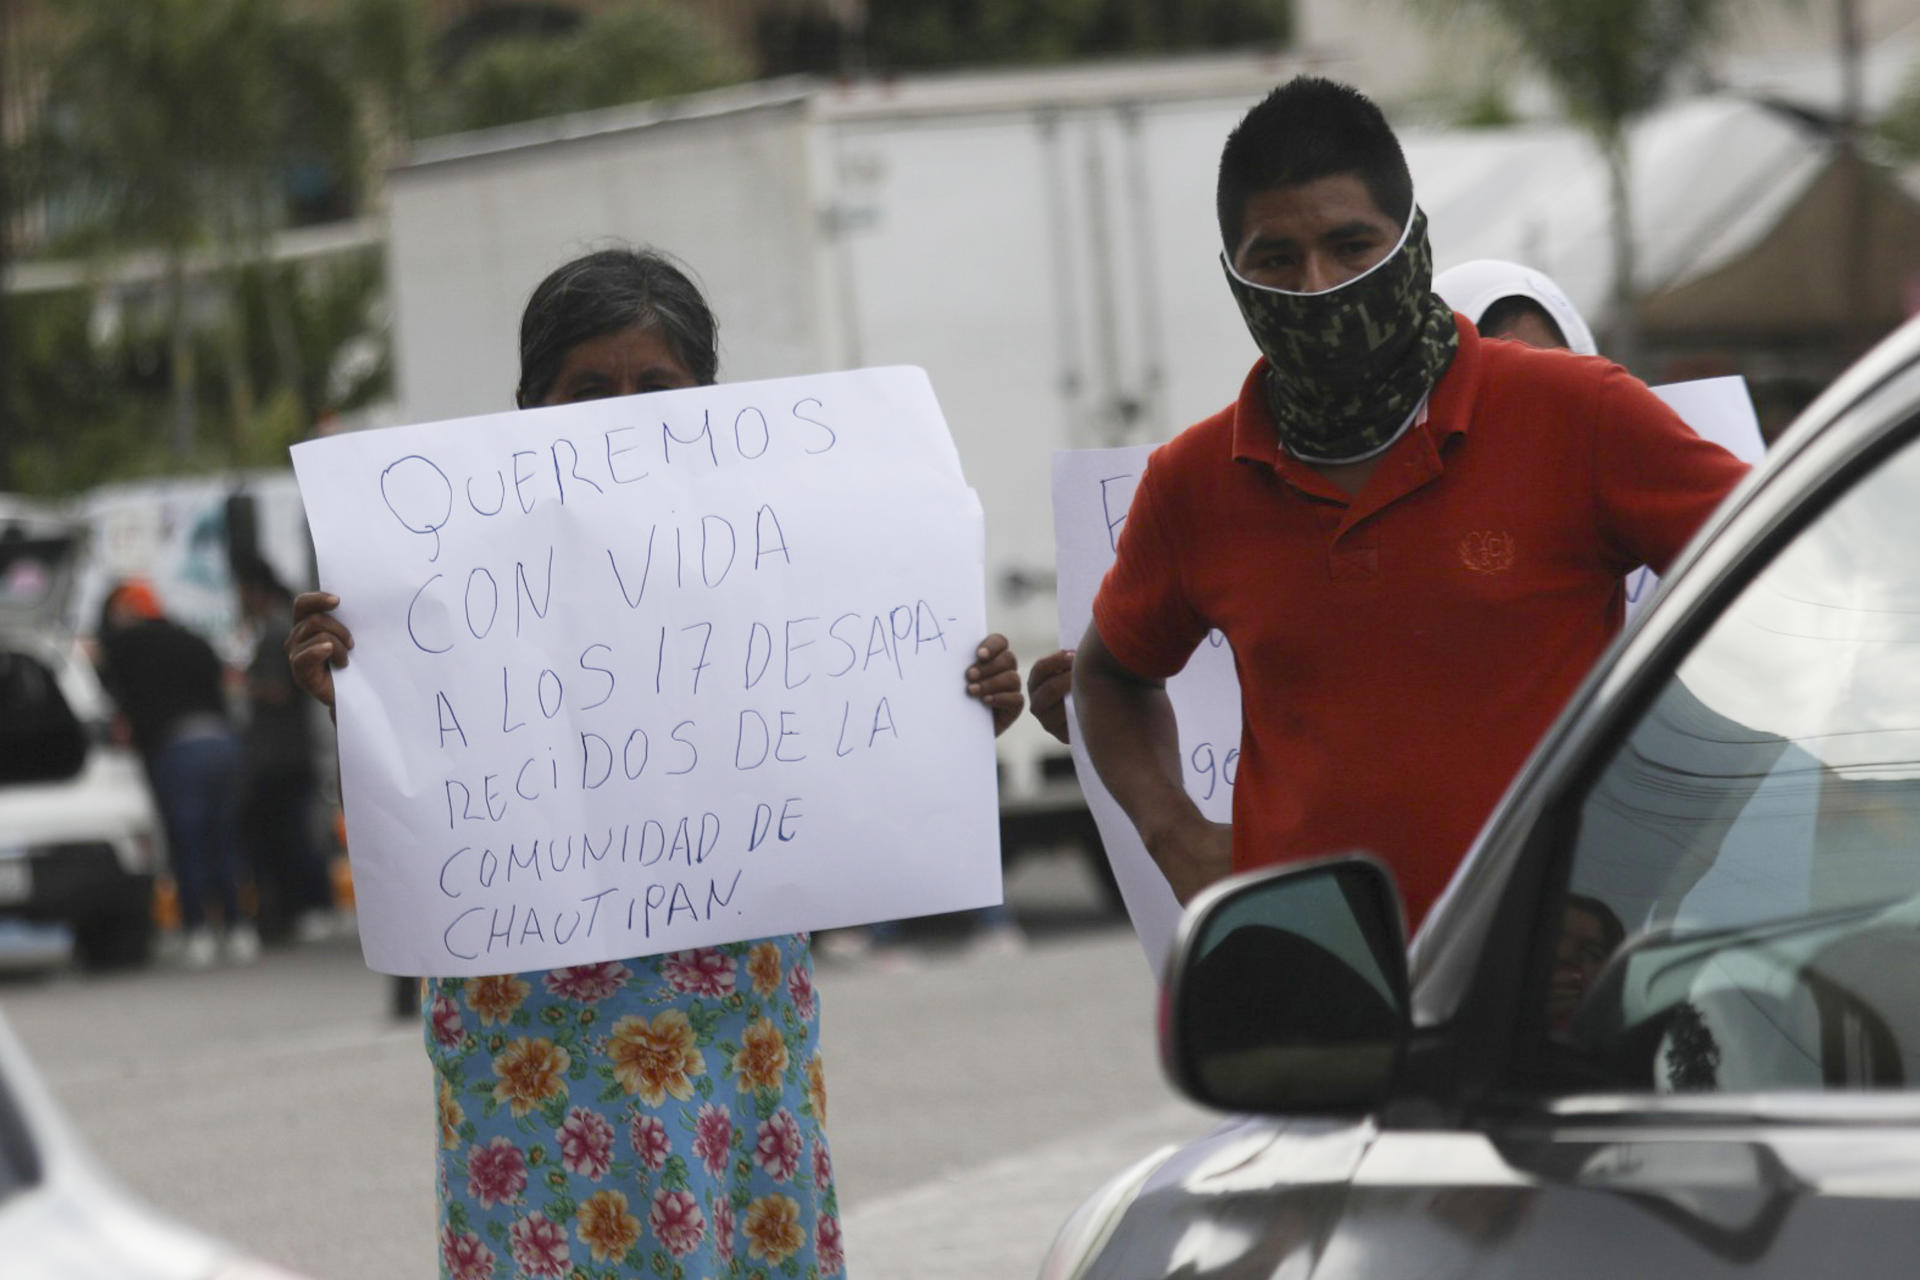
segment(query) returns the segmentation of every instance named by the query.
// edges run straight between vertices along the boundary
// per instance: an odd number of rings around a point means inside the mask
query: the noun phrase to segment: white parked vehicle
[[[13,498],[0,505],[0,916],[71,928],[76,955],[89,967],[116,967],[147,961],[153,948],[153,884],[162,862],[161,824],[139,759],[130,747],[114,740],[112,703],[62,617],[85,526]]]

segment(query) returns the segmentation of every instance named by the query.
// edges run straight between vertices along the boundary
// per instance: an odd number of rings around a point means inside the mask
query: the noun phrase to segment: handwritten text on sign
[[[370,967],[400,974],[469,975],[589,963],[784,932],[979,906],[1000,899],[991,718],[964,694],[964,672],[985,629],[981,515],[923,373],[888,369],[697,389],[335,437],[298,446],[294,458],[326,585],[356,643],[337,679],[342,773],[363,943]]]
[[[1063,646],[1076,646],[1091,620],[1092,603],[1114,553],[1136,487],[1152,450],[1151,446],[1055,453],[1052,464],[1060,636]],[[1203,813],[1213,821],[1230,821],[1241,731],[1239,689],[1231,650],[1222,635],[1214,631],[1167,686],[1179,733],[1185,787]],[[1162,965],[1180,916],[1180,906],[1129,819],[1101,782],[1077,735],[1072,744],[1077,774],[1131,918],[1156,974]]]

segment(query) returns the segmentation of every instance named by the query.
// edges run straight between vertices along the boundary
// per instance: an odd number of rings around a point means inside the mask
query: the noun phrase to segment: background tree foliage
[[[16,242],[29,231],[32,255],[84,264],[89,281],[78,289],[6,298],[0,477],[17,490],[54,495],[119,477],[277,462],[317,419],[385,396],[390,384],[379,249],[298,262],[277,260],[274,248],[287,229],[361,215],[385,165],[409,138],[488,127],[708,88],[762,74],[932,68],[1285,43],[1292,30],[1289,0],[872,0],[852,27],[833,17],[849,6],[770,3],[752,36],[736,42],[711,23],[699,0],[635,0],[583,13],[563,2],[482,4],[435,32],[424,0],[45,0],[33,30],[6,42],[5,80],[39,105],[6,157],[5,205]]]
[[[392,391],[391,359],[376,317],[384,295],[383,264],[377,248],[306,264],[254,263],[241,274],[235,308],[197,317],[191,332],[194,401],[221,409],[229,403],[230,345],[238,342],[260,394],[238,439],[219,429],[223,414],[213,410],[186,455],[178,453],[167,429],[175,388],[169,365],[171,332],[157,297],[130,308],[111,332],[102,333],[100,300],[85,289],[18,295],[10,299],[11,373],[7,396],[19,427],[12,449],[12,489],[28,494],[63,495],[110,480],[238,467],[285,466],[288,447],[309,435],[318,411],[346,413],[383,399]],[[288,306],[303,360],[299,385],[283,384],[265,317],[269,288]]]
[[[1920,163],[1920,66],[1910,70],[1898,96],[1875,126],[1874,133],[1878,140],[1895,159],[1907,164]]]
[[[769,10],[758,26],[756,46],[764,72],[934,69],[995,64],[1033,64],[1091,56],[1160,53],[1288,43],[1293,29],[1291,0],[876,0],[866,5],[864,22],[844,23],[822,8],[786,7]]]
[[[416,136],[498,126],[543,117],[695,91],[749,78],[753,64],[700,18],[694,7],[653,0],[636,0],[569,23],[525,25],[524,29],[475,42],[456,58],[443,57],[419,87],[410,125]]]
[[[376,147],[365,125],[387,87],[364,73],[354,29],[403,0],[352,0],[332,10],[274,0],[55,0],[36,40],[21,41],[8,77],[37,85],[42,106],[9,163],[14,213],[40,227],[42,255],[88,262],[97,278],[122,282],[89,290],[83,299],[12,300],[11,452],[16,486],[44,490],[82,480],[91,459],[111,475],[256,457],[259,432],[291,417],[308,419],[323,406],[312,392],[331,353],[302,348],[298,288],[288,272],[265,265],[274,234],[292,224],[338,218],[354,210]],[[132,372],[96,338],[93,319],[141,279],[157,304],[131,308],[139,322],[123,340],[145,353]],[[75,370],[115,393],[105,407],[79,391]],[[44,357],[64,362],[52,377],[30,363]],[[158,259],[157,281],[141,265],[143,252]],[[165,353],[156,369],[150,348],[156,331]],[[247,349],[257,340],[271,356],[258,364]]]
[[[1416,9],[1443,23],[1466,13],[1482,14],[1499,24],[1552,85],[1569,117],[1590,130],[1607,163],[1610,179],[1610,218],[1614,260],[1610,354],[1631,367],[1640,352],[1634,286],[1636,256],[1629,211],[1631,207],[1628,129],[1635,119],[1666,99],[1678,72],[1689,66],[1720,31],[1733,0],[1410,0]]]

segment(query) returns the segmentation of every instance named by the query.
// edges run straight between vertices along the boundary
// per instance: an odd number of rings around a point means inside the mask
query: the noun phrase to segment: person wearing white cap
[[[1582,355],[1598,355],[1597,345],[1582,315],[1558,285],[1544,273],[1514,262],[1495,259],[1478,259],[1459,264],[1436,274],[1431,288],[1455,311],[1467,317],[1483,337],[1497,337],[1521,341],[1537,347],[1561,347]]]

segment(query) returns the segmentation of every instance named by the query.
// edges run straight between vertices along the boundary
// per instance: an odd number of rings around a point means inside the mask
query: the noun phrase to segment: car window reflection
[[[1543,979],[1545,1033],[1589,1069],[1588,1082],[1664,1091],[1899,1087],[1920,1073],[1920,1013],[1913,1011],[1910,976],[1920,967],[1920,680],[1920,449],[1908,446],[1841,497],[1754,579],[1690,654],[1587,795]]]

